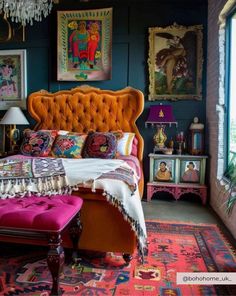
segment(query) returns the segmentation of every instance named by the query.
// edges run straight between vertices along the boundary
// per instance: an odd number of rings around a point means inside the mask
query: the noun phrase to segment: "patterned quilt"
[[[55,176],[65,176],[65,171],[61,159],[41,158],[32,158],[28,159],[9,159],[11,160],[6,159],[0,161],[0,180],[6,179],[23,178],[41,178]]]

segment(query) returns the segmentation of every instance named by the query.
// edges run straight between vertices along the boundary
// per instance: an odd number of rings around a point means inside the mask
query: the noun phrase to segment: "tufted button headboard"
[[[81,132],[86,133],[90,130],[103,131],[112,131],[121,130],[125,132],[134,132],[138,141],[138,158],[142,162],[143,152],[143,140],[135,123],[142,112],[144,107],[144,99],[142,91],[129,87],[118,91],[104,90],[87,86],[83,86],[69,90],[65,90],[52,93],[45,91],[40,91],[30,94],[27,101],[29,113],[37,122],[34,130],[43,129],[49,129],[68,130],[74,132]]]

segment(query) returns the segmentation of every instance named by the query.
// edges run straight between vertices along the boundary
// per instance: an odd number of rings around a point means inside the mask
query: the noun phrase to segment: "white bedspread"
[[[81,159],[72,159],[66,158],[68,159],[62,159],[62,162],[66,173],[66,177],[68,182],[70,186],[74,186],[80,184],[84,184],[85,185],[92,182],[103,174],[114,170],[121,166],[127,166],[127,165],[124,161],[116,159],[99,159],[95,158],[93,159],[89,158]]]

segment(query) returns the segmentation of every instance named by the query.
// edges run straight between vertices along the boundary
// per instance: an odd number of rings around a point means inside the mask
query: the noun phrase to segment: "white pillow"
[[[132,148],[133,140],[135,136],[135,133],[124,132],[122,138],[118,140],[117,147],[117,152],[121,155],[127,156],[131,154]]]
[[[69,133],[69,131],[63,130],[59,130],[58,133],[58,135],[65,135]]]

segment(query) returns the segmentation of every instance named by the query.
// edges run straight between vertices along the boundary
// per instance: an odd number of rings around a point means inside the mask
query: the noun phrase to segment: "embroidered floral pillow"
[[[69,134],[65,135],[59,135],[56,139],[53,146],[52,150],[51,155],[55,157],[68,158],[82,158],[81,154],[84,143],[87,136],[88,135],[74,135]]]
[[[84,158],[102,158],[104,159],[115,158],[117,149],[117,138],[115,134],[111,132],[90,132],[86,140],[84,148],[82,154]]]
[[[24,133],[24,137],[21,145],[20,150],[23,155],[30,156],[41,156],[45,157],[48,156],[51,151],[52,146],[55,139],[57,135],[57,131],[55,130],[41,130],[37,131],[27,130]]]

